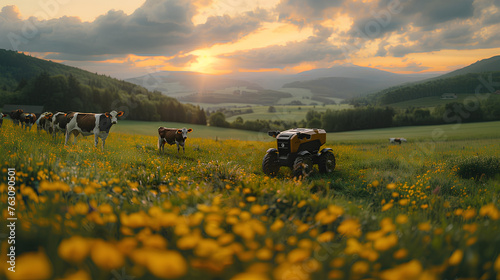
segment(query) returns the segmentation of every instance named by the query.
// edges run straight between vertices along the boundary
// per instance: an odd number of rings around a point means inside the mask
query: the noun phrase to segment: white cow
[[[389,138],[390,143],[393,144],[397,144],[395,143],[401,144],[402,142],[406,142],[408,141],[404,138]]]

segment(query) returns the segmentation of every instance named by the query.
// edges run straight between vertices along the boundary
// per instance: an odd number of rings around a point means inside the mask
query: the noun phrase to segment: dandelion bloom
[[[367,262],[363,261],[357,261],[352,265],[351,270],[354,274],[364,274],[368,272],[369,270],[369,265]]]
[[[383,212],[388,210],[393,207],[393,204],[391,203],[387,203],[389,204],[385,204],[382,208],[381,211]]]
[[[396,218],[396,222],[399,224],[404,224],[408,222],[408,216],[404,214],[399,214]]]
[[[70,238],[62,241],[58,248],[58,253],[60,257],[66,261],[74,263],[79,263],[83,261],[88,255],[90,250],[90,246],[89,241],[82,237],[78,236],[74,236]]]
[[[252,272],[245,272],[236,275],[229,280],[267,280],[269,279],[265,274]]]
[[[274,231],[275,232],[279,230],[284,226],[284,222],[280,219],[276,219],[274,223],[270,226],[271,231]]]
[[[379,251],[385,251],[397,245],[398,241],[398,238],[396,234],[390,234],[390,235],[375,240],[374,243],[374,248]]]
[[[349,220],[345,220],[338,226],[337,230],[340,234],[345,236],[348,237],[357,237],[361,236],[361,231],[359,221],[355,219],[347,219]]]
[[[410,261],[410,262],[402,264],[398,266],[381,272],[380,277],[385,280],[390,280],[399,279],[403,280],[410,279],[418,279],[422,272],[422,266],[419,261],[415,260]]]
[[[311,253],[310,250],[298,248],[296,249],[295,249],[290,252],[289,253],[287,258],[289,262],[293,263],[297,263],[302,262],[309,258]]]
[[[491,203],[483,206],[482,206],[479,212],[480,215],[483,216],[487,216],[493,220],[498,220],[500,217],[500,211],[496,208],[494,204]]]
[[[96,265],[102,269],[106,270],[110,270],[119,268],[124,265],[124,258],[122,253],[113,245],[104,241],[98,240],[93,244],[91,251],[91,258]]]
[[[460,264],[463,258],[463,251],[459,249],[453,252],[453,253],[450,257],[448,261],[449,261],[449,264],[453,266],[458,265]]]
[[[431,226],[429,222],[423,222],[425,223],[421,223],[418,225],[418,229],[422,231],[429,231],[431,228]]]
[[[184,276],[187,272],[187,264],[185,260],[179,252],[173,251],[167,250],[169,251],[152,251],[148,254],[147,263],[147,267],[152,274],[157,277],[162,278],[169,279],[173,279],[178,278]]]
[[[28,252],[19,256],[16,261],[15,273],[8,272],[7,277],[11,280],[23,280],[27,279],[38,280],[49,279],[52,275],[52,265],[49,259],[44,252]]]
[[[328,231],[321,234],[317,237],[317,241],[323,243],[331,241],[334,237],[334,233],[329,231]]]

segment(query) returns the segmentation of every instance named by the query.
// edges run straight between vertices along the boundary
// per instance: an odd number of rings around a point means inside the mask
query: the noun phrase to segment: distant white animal
[[[395,143],[401,144],[402,142],[406,142],[408,141],[404,138],[389,138],[389,142],[392,144],[397,144]]]

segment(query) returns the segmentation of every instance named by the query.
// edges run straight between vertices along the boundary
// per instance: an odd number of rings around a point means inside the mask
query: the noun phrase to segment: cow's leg
[[[178,153],[180,153],[180,146],[179,142],[176,141]]]
[[[97,149],[98,139],[98,135],[96,134],[94,134],[94,144]]]
[[[160,153],[162,150],[162,139],[159,135],[158,138],[158,149]]]
[[[105,141],[107,137],[107,135],[103,135],[105,136],[101,137],[102,143],[102,149],[104,152]]]
[[[69,141],[70,131],[68,130],[66,130],[65,137],[65,144],[63,145],[67,145],[68,139]],[[53,131],[54,139],[56,138],[57,130],[55,130]]]
[[[80,133],[76,130],[74,130],[73,133],[74,137],[73,142],[73,144],[76,144],[77,138],[77,137],[79,134]]]

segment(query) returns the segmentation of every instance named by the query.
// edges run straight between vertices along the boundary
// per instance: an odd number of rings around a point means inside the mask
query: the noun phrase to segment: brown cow
[[[18,110],[14,110],[9,113],[10,117],[12,120],[14,124],[14,125],[18,126],[20,121],[21,115],[24,111],[21,109],[16,109]]]
[[[35,123],[37,119],[35,114],[33,113],[22,113],[20,117],[20,121],[23,128],[31,130],[31,126]]]
[[[189,129],[183,128],[182,129],[172,128],[158,127],[158,148],[160,152],[163,152],[165,143],[167,143],[170,145],[177,144],[178,154],[180,151],[180,147],[181,145],[185,154],[185,141],[187,138],[187,133],[194,131],[190,127]]]

